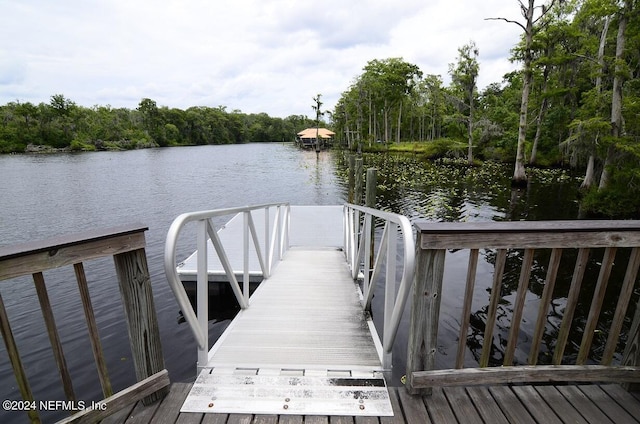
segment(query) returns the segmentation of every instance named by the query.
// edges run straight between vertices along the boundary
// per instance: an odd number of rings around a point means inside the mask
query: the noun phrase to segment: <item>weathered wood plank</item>
[[[356,157],[355,162],[355,172],[354,199],[353,203],[357,205],[362,205],[363,195],[363,157]]]
[[[558,248],[552,250],[542,295],[540,300],[535,328],[532,340],[528,361],[528,365],[536,365],[538,358],[540,345],[546,325],[548,312],[551,304],[553,292],[555,285],[560,262],[563,250]]]
[[[471,249],[469,255],[463,307],[462,311],[461,322],[456,359],[455,368],[462,368],[464,364],[467,337],[468,333],[474,289],[476,277],[479,251],[478,249]]]
[[[104,357],[95,317],[89,292],[84,268],[82,262],[74,264],[74,269],[82,303],[89,334],[93,355],[105,399],[113,394],[111,383],[108,374],[106,362]]]
[[[176,421],[176,424],[201,424],[205,414],[199,413],[181,413],[178,417]]]
[[[231,414],[233,415],[229,415],[229,420],[228,418],[227,424],[251,424],[253,417],[253,415],[249,414]]]
[[[589,397],[588,398],[614,422],[617,423],[634,423],[638,421],[625,410],[599,386],[593,385],[582,385],[578,388]]]
[[[379,424],[379,419],[378,417],[366,416],[355,416],[357,417],[353,417],[355,422],[355,424]],[[333,416],[330,417],[330,423],[333,424]],[[347,424],[353,422],[348,420],[348,417],[345,422]]]
[[[0,329],[5,345],[19,389],[21,395],[23,400],[33,402],[34,398],[22,362],[12,331],[2,296],[0,294]],[[31,422],[39,422],[39,415],[36,409],[31,409],[27,413]]]
[[[517,291],[512,314],[511,323],[511,327],[509,332],[508,341],[505,351],[503,363],[506,367],[513,365],[515,350],[519,334],[520,324],[522,319],[524,304],[528,288],[533,260],[534,253],[534,249],[525,249],[524,257],[522,263]]]
[[[516,395],[527,409],[529,413],[536,421],[536,422],[548,424],[561,424],[563,423],[540,395],[533,386],[514,386],[510,388]]]
[[[560,329],[558,335],[552,361],[553,365],[560,365],[562,361],[567,341],[573,321],[573,316],[576,308],[585,271],[588,264],[590,251],[587,247],[579,249],[573,273],[564,313]]]
[[[457,424],[458,421],[449,404],[441,388],[434,388],[432,394],[425,399],[425,403],[430,417],[433,422],[446,424],[447,423]]]
[[[432,422],[426,409],[425,402],[429,402],[429,397],[425,397],[425,401],[419,396],[413,396],[406,390],[398,389],[399,400],[401,405],[402,411],[404,411],[405,418],[407,423],[414,423],[431,424]]]
[[[507,251],[504,249],[498,250],[496,259],[493,282],[491,290],[490,301],[488,308],[482,347],[481,356],[479,363],[479,367],[487,367],[489,362],[490,355],[493,344],[493,333],[496,321],[498,304],[501,298],[501,289],[504,269],[506,261],[506,257]]]
[[[522,248],[540,249],[545,248],[578,248],[589,247],[593,248],[604,247],[633,247],[640,244],[640,232],[632,232],[574,233],[570,234],[550,233],[524,233],[509,237],[502,233],[456,235],[456,234],[429,235],[421,246],[424,249],[471,249],[475,248],[480,249],[484,248],[499,249]]]
[[[556,386],[556,388],[575,409],[580,412],[587,421],[592,424],[614,424],[586,395],[575,386],[571,385],[567,385],[565,386]]]
[[[278,422],[278,416],[276,415],[255,415],[253,419],[253,424],[277,424]]]
[[[640,220],[553,220],[551,221],[494,221],[478,222],[441,222],[417,221],[414,225],[420,233],[427,234],[431,237],[441,234],[470,234],[474,237],[479,234],[486,233],[499,233],[505,237],[509,237],[509,233],[518,236],[524,233],[544,233],[548,232],[563,233],[597,232],[616,231],[640,231]]]
[[[616,400],[618,404],[622,406],[628,413],[640,420],[640,405],[631,394],[625,391],[620,385],[616,384],[609,384],[600,386],[607,394]]]
[[[174,383],[171,387],[171,389],[166,397],[161,402],[156,412],[153,416],[153,424],[174,424],[178,417],[180,409],[192,386],[192,384],[182,383]]]
[[[60,374],[66,398],[71,401],[77,400],[74,392],[71,378],[64,354],[61,341],[58,332],[45,283],[44,277],[42,273],[34,273],[33,278],[45,324],[58,370]]]
[[[486,423],[497,424],[509,424],[504,414],[489,391],[487,387],[467,387],[466,390],[469,396],[474,403],[480,416]]]
[[[553,386],[538,386],[534,388],[542,397],[560,419],[564,422],[569,422],[573,424],[588,424],[587,420],[585,420],[578,410],[576,410],[568,400]]]
[[[154,404],[149,406],[144,406],[142,402],[137,402],[134,407],[130,414],[124,422],[126,424],[147,424],[153,422],[153,417],[157,410],[160,405],[160,401]]]
[[[417,252],[410,323],[407,359],[407,390],[414,394],[416,393],[411,379],[412,371],[421,370],[429,370],[435,368],[435,356],[437,348],[437,339],[439,312],[441,301],[442,286],[444,270],[445,250],[418,250]]]
[[[594,335],[597,325],[604,300],[605,294],[616,253],[616,248],[607,247],[605,250],[594,294],[584,330],[578,355],[576,361],[576,365],[582,365],[586,363],[589,355]]]
[[[468,424],[484,424],[471,398],[464,388],[460,387],[452,387],[440,390],[446,395],[447,402],[452,406],[452,410],[458,422]],[[490,422],[495,423],[495,420]]]
[[[135,403],[131,403],[133,404],[127,405],[104,419],[100,421],[100,424],[123,424],[133,413],[133,411],[137,404]]]
[[[627,342],[623,354],[621,362],[622,365],[631,366],[640,366],[640,299],[637,300],[635,307],[636,307],[633,320],[632,321],[627,338]],[[640,390],[640,385],[637,384],[633,385],[625,384],[625,389],[628,390],[636,391]]]
[[[464,222],[447,223],[419,222],[415,224],[418,232],[428,237],[422,237],[419,245],[423,249],[452,249],[493,248],[498,249],[521,248],[548,248],[617,247],[634,247],[640,245],[640,221],[577,221],[537,221],[509,222]]]
[[[601,365],[610,365],[612,361],[616,348],[628,306],[632,296],[636,278],[640,264],[640,248],[635,247],[631,252],[617,304],[615,312],[601,361]]]
[[[40,240],[29,241],[24,243],[4,246],[0,246],[0,261],[15,257],[28,255],[39,252],[48,252],[53,249],[58,249],[88,242],[114,238],[119,238],[125,235],[144,232],[149,229],[146,225],[139,223],[132,223],[114,227],[97,228],[72,234],[67,234]]]
[[[489,388],[489,391],[505,416],[510,423],[536,424],[535,420],[534,420],[514,392],[505,386],[494,386]]]
[[[164,368],[164,360],[160,341],[160,337],[146,255],[144,249],[138,249],[125,253],[115,255],[114,260],[118,277],[120,291],[123,301],[132,353],[137,378],[139,382]],[[148,404],[162,398],[167,392],[166,388],[150,395],[144,402]]]
[[[228,414],[206,413],[208,414],[204,414],[204,418],[203,419],[202,424],[226,424],[229,416]]]
[[[279,417],[279,424],[302,424],[304,421],[304,417],[300,415],[284,415]]]
[[[84,261],[125,252],[145,247],[144,231],[148,228],[138,225],[100,230],[15,246],[0,248],[0,280],[41,272],[51,269]]]
[[[493,367],[437,370],[414,372],[413,379],[415,387],[456,386],[465,386],[514,383],[564,382],[574,381],[579,382],[589,381],[612,382],[635,382],[640,381],[640,367],[635,367],[588,365],[584,366],[566,365],[540,365],[536,366]]]
[[[388,387],[389,395],[390,400],[393,408],[394,416],[392,417],[380,417],[380,424],[404,424],[405,422],[402,409],[400,405],[398,391],[406,389],[403,387],[395,388],[397,387]]]
[[[168,387],[170,383],[167,370],[163,370],[146,379],[131,386],[126,389],[115,394],[100,402],[105,408],[95,409],[89,408],[79,412],[68,418],[62,420],[57,424],[76,423],[94,423],[114,413],[127,405],[134,403],[164,387]],[[177,417],[177,412],[173,420],[168,422],[173,423]]]
[[[354,422],[354,417],[348,416],[330,416],[329,418],[330,424],[353,424]],[[377,419],[376,417],[376,421],[377,423]]]
[[[329,424],[329,417],[327,416],[311,416],[307,415],[306,417],[305,415],[304,423],[307,424]]]

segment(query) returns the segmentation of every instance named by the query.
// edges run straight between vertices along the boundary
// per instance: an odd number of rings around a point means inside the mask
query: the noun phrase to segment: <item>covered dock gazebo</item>
[[[335,133],[325,128],[308,128],[304,130],[297,133],[296,142],[301,146],[307,148],[315,146],[317,141],[318,141],[321,148],[323,148],[332,143]]]

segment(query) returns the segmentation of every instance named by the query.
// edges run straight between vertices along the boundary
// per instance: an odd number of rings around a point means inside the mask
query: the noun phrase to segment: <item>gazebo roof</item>
[[[321,138],[333,138],[335,135],[335,133],[325,128],[308,128],[304,130],[297,133],[298,137],[303,138],[316,138],[316,133]]]

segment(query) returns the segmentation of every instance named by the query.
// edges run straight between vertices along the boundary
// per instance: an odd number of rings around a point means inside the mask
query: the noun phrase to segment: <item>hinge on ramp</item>
[[[269,370],[216,368],[202,370],[196,380],[182,407],[181,412],[213,413],[265,414],[372,416],[394,416],[385,381],[381,373],[376,371],[364,373],[346,371],[339,371]]]

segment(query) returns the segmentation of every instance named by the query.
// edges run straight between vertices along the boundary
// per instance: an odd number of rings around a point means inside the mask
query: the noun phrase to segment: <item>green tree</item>
[[[562,0],[551,0],[548,5],[536,6],[535,0],[527,0],[527,4],[522,0],[518,0],[522,15],[525,20],[525,24],[505,18],[487,18],[491,20],[500,20],[518,25],[524,31],[523,68],[523,81],[518,132],[518,139],[514,173],[511,181],[516,184],[523,184],[527,179],[524,165],[525,159],[524,153],[527,127],[527,118],[529,98],[533,74],[533,53],[532,48],[534,36],[534,31],[537,31],[536,25],[553,7],[557,2],[562,3]],[[540,11],[536,17],[536,10]]]
[[[449,64],[449,73],[452,79],[452,92],[458,94],[455,97],[459,112],[467,127],[467,135],[468,147],[467,160],[469,165],[473,165],[473,139],[474,113],[477,81],[479,70],[478,56],[479,52],[475,42],[471,41],[458,49],[458,55],[457,62]]]
[[[154,100],[147,98],[143,98],[140,102],[137,109],[141,115],[143,128],[148,133],[151,138],[161,146],[166,146],[167,143],[163,136],[162,130],[163,124],[157,104]]]

